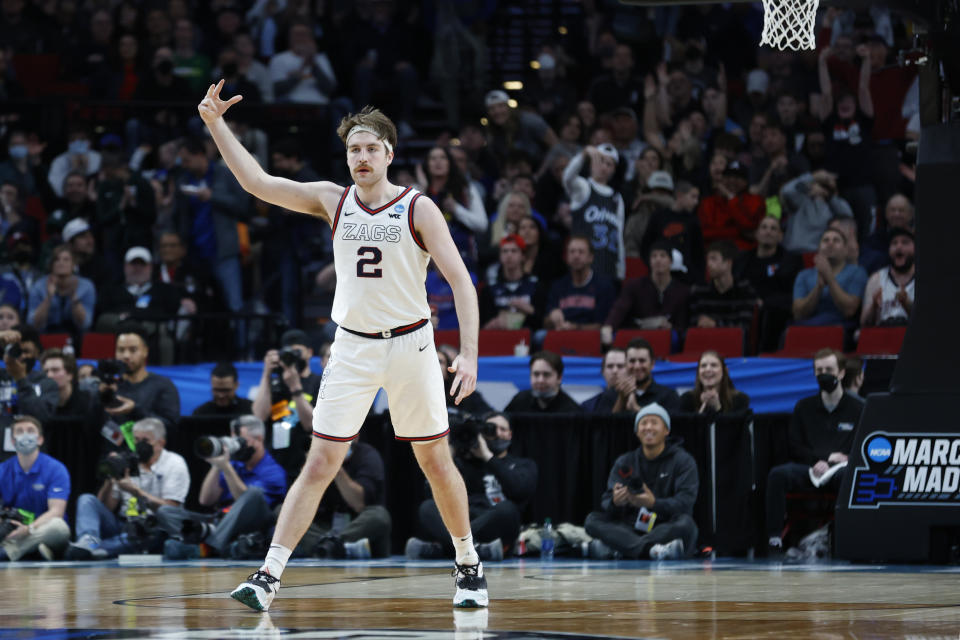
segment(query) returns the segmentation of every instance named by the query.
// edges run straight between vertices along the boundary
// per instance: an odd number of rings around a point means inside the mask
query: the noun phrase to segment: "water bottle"
[[[555,542],[554,532],[552,526],[552,522],[550,518],[546,518],[544,524],[541,534],[541,558],[544,560],[553,560],[554,556]]]

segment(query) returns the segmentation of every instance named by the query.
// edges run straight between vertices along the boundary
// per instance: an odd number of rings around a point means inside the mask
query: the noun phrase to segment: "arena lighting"
[[[482,117],[480,120],[480,124],[485,127],[486,126],[489,124],[488,120],[486,117]]]
[[[561,35],[565,35],[568,33],[568,29],[564,26],[560,26],[559,28],[558,26],[558,31]]]
[[[512,108],[517,108],[518,104],[518,102],[514,99],[509,99],[507,105]]]
[[[503,84],[503,89],[510,91],[519,91],[523,89],[523,82],[518,80],[512,81],[505,81]]]
[[[532,69],[536,70],[540,69],[540,64],[538,60],[531,60],[529,64]]]

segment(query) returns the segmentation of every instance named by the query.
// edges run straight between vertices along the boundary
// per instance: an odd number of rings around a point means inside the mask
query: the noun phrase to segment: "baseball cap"
[[[608,143],[603,143],[596,147],[601,154],[610,158],[616,163],[619,162],[619,155],[617,150],[612,144]]]
[[[500,242],[501,247],[505,244],[509,243],[513,243],[517,245],[521,250],[525,250],[526,246],[525,242],[521,236],[517,234],[508,234],[503,237]]]
[[[766,93],[769,86],[769,76],[763,69],[754,69],[747,74],[746,87],[748,93]]]
[[[506,103],[510,100],[508,94],[502,90],[492,90],[486,94],[485,101],[485,106],[489,107],[495,104]]]
[[[663,189],[669,191],[674,191],[674,183],[671,175],[665,171],[653,171],[648,178],[647,185],[648,189]]]
[[[282,334],[281,339],[281,347],[287,347],[293,345],[300,345],[309,346],[308,336],[303,330],[297,329],[289,329]]]
[[[654,402],[642,408],[636,415],[634,425],[634,429],[636,430],[642,418],[649,415],[654,415],[660,417],[664,422],[668,431],[671,429],[671,420],[669,414],[665,408],[659,404]]]
[[[24,243],[32,245],[33,241],[27,233],[21,230],[17,230],[7,236],[7,245],[11,248],[20,243]]]
[[[125,254],[124,262],[127,263],[138,259],[150,264],[152,261],[152,257],[150,251],[144,247],[132,247]]]
[[[74,218],[67,223],[64,227],[61,235],[64,242],[70,242],[75,237],[90,230],[90,225],[84,218]]]

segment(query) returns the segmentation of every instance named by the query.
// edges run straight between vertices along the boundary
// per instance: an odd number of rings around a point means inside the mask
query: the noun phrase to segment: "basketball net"
[[[767,45],[780,50],[815,50],[815,39],[814,30],[816,13],[820,0],[763,0],[764,12],[764,23],[761,41],[761,45]]]

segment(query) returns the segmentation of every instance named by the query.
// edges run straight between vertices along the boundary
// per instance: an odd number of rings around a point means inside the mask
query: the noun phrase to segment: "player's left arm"
[[[460,353],[448,369],[456,375],[451,386],[451,395],[460,387],[455,401],[457,405],[475,390],[477,379],[477,368],[479,317],[477,293],[469,274],[451,237],[446,222],[437,206],[426,197],[417,198],[415,209],[411,209],[412,216],[415,210],[414,225],[425,246],[453,291],[460,330]]]

